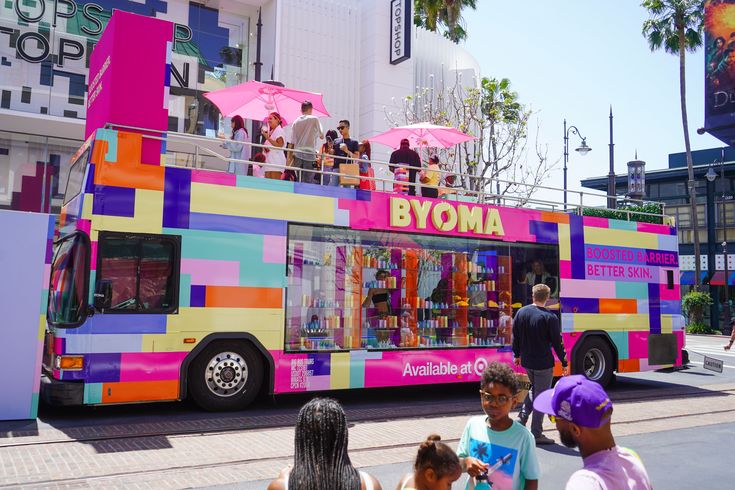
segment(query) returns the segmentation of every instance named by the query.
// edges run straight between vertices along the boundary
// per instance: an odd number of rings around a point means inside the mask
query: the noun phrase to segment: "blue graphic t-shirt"
[[[526,480],[538,480],[540,476],[540,469],[536,454],[534,437],[524,426],[514,421],[511,427],[504,431],[495,431],[486,424],[487,416],[473,416],[468,422],[464,430],[458,446],[457,454],[460,458],[473,457],[493,466],[498,465],[497,469],[488,476],[489,484],[482,480],[476,481],[474,488],[478,490],[482,489],[503,490],[523,490]]]

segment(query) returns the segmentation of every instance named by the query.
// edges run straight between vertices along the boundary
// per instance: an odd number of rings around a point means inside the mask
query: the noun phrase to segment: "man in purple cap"
[[[611,429],[612,403],[607,394],[601,386],[582,375],[574,375],[560,379],[553,390],[547,390],[536,397],[533,405],[535,410],[549,415],[559,431],[561,442],[569,448],[578,447],[583,458],[583,469],[576,471],[567,482],[566,490],[596,490],[651,489],[652,485],[642,462],[636,453],[630,450],[616,445]]]
[[[409,195],[413,196],[416,195],[416,190],[415,185],[416,175],[422,166],[420,157],[418,153],[410,148],[409,140],[404,138],[400,142],[400,146],[398,150],[393,151],[390,157],[389,163],[394,165],[389,166],[390,172],[395,172],[397,166],[407,168],[409,176]]]

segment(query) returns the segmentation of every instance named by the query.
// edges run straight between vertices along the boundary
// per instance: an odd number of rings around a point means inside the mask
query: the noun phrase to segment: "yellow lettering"
[[[458,205],[458,218],[459,222],[458,227],[458,232],[465,232],[471,230],[479,234],[483,233],[482,212],[482,208],[478,207],[474,207],[470,208],[465,205]]]
[[[432,221],[436,229],[443,231],[451,231],[457,226],[457,213],[454,207],[447,203],[440,203],[435,205],[432,211]],[[446,218],[445,220],[444,214],[446,214]]]
[[[427,224],[427,220],[431,206],[431,202],[427,201],[422,202],[417,200],[410,201],[412,209],[416,219],[416,228],[421,229],[425,229]]]
[[[411,225],[410,207],[408,199],[398,198],[391,198],[390,205],[390,225],[393,227],[407,227]]]
[[[502,222],[498,210],[494,208],[490,208],[487,213],[486,218],[484,233],[488,235],[493,235],[504,236],[504,230]]]

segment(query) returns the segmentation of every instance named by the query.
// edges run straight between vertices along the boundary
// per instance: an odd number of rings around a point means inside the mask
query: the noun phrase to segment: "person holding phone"
[[[286,164],[286,158],[283,149],[285,142],[285,135],[282,126],[283,124],[281,116],[276,112],[272,112],[268,117],[266,121],[261,128],[261,135],[263,135],[266,154],[265,177],[267,178],[279,180]]]

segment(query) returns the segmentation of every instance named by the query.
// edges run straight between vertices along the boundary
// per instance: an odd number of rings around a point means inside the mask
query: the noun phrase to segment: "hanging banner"
[[[705,38],[705,130],[727,144],[732,144],[735,137],[735,0],[706,0],[705,5],[704,30]]]

